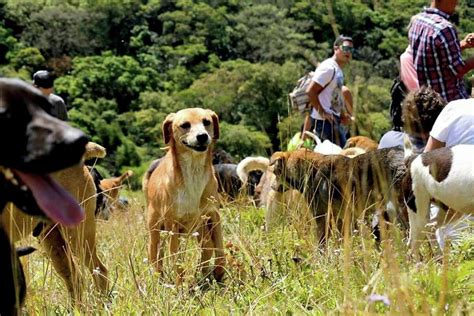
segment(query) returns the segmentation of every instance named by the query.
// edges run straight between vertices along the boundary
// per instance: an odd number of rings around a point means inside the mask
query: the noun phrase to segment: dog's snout
[[[66,131],[65,131],[63,136],[64,138],[65,143],[75,145],[73,146],[84,147],[88,143],[89,139],[83,132],[78,129],[69,127]]]
[[[206,143],[208,141],[209,137],[207,133],[202,133],[198,135],[197,134],[196,138],[199,143],[202,144]]]

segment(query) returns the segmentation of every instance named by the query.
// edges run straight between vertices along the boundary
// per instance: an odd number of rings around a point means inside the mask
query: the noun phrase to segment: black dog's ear
[[[165,142],[165,144],[167,144],[171,141],[172,137],[172,124],[175,113],[170,113],[172,114],[168,114],[168,115],[163,123],[162,128],[163,137]]]

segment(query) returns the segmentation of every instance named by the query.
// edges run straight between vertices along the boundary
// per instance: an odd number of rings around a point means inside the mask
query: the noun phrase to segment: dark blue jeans
[[[346,138],[345,133],[341,133],[341,129],[340,127],[341,121],[339,117],[335,117],[334,122],[332,122],[325,120],[316,120],[315,128],[315,132],[318,137],[323,141],[327,139],[343,148],[346,142]]]

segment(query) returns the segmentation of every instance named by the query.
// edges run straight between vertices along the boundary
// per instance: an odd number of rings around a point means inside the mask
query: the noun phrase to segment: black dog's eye
[[[209,126],[211,123],[211,121],[207,119],[203,119],[203,122],[204,126]]]
[[[182,124],[179,126],[183,129],[189,129],[191,126],[192,125],[188,122],[186,122]]]

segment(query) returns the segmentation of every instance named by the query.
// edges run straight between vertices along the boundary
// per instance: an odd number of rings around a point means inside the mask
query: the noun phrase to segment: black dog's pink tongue
[[[35,199],[38,205],[51,220],[66,225],[75,225],[81,222],[84,217],[84,212],[72,195],[55,182],[49,175],[41,175],[25,173],[15,170],[15,172],[28,187],[32,192]]]

